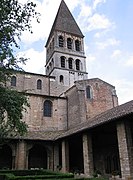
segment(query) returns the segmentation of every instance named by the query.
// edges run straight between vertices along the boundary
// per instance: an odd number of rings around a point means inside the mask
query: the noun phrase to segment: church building
[[[84,47],[84,36],[64,1],[62,0],[60,5],[48,38],[46,44],[46,62],[45,66],[46,70],[46,75],[42,74],[37,74],[26,72],[16,72],[11,78],[10,87],[20,92],[26,90],[30,106],[23,114],[23,120],[28,124],[28,133],[23,137],[18,137],[12,140],[0,148],[0,169],[6,168],[11,169],[49,169],[54,171],[69,172],[79,172],[88,177],[92,177],[96,172],[106,177],[110,177],[114,174],[119,176],[122,180],[133,179],[133,101],[128,102],[118,106],[118,99],[115,88],[114,86],[98,78],[88,79],[88,74],[86,70],[86,59]]]

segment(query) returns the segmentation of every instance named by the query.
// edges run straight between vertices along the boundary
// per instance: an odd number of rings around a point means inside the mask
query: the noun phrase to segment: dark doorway
[[[44,147],[38,144],[37,144],[33,146],[34,147],[29,150],[28,163],[28,169],[35,168],[40,168],[47,169],[47,153]]]
[[[12,169],[12,152],[11,148],[7,145],[2,145],[4,146],[0,146],[0,169]]]
[[[70,138],[69,141],[69,164],[70,172],[76,173],[80,173],[83,172],[84,167],[83,164],[83,151],[82,140],[82,136],[78,135],[75,136]]]
[[[94,166],[95,171],[99,170],[102,174],[106,174],[110,175],[115,172],[116,173],[120,175],[121,171],[120,166],[120,162],[118,146],[117,135],[116,124],[114,123],[109,123],[109,124],[98,127],[93,130],[92,133],[93,150]]]

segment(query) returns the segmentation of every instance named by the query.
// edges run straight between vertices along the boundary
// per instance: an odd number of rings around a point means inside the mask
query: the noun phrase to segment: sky
[[[117,95],[118,95],[119,104],[122,104],[128,101],[133,100],[133,0],[69,0],[65,0],[68,7],[73,15],[81,30],[84,35],[84,40],[88,78],[99,78],[115,86]],[[46,52],[45,45],[52,26],[54,20],[59,7],[61,0],[33,0],[37,5],[36,11],[37,11],[41,14],[39,25],[34,19],[32,22],[32,27],[33,35],[28,32],[24,32],[21,37],[20,47],[19,54],[25,57],[30,58],[26,64],[23,68],[25,71],[42,74],[45,74],[45,68]],[[26,0],[18,0],[22,3],[26,2]]]

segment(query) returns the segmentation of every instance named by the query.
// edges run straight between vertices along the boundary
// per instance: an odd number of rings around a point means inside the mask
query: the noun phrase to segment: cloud
[[[35,0],[34,2],[37,4],[36,11],[40,13],[41,14],[40,19],[40,23],[38,24],[34,18],[31,23],[32,27],[33,34],[31,34],[27,31],[28,32],[23,32],[21,38],[22,42],[28,46],[32,45],[31,44],[40,40],[46,41],[46,39],[48,36],[50,31],[57,12],[60,2],[60,0],[53,1],[48,0],[44,0],[40,1],[41,0]],[[83,31],[90,31],[102,29],[107,29],[112,28],[113,24],[105,15],[101,15],[97,13],[94,14],[94,10],[98,5],[107,2],[104,0],[95,0],[93,4],[92,6],[91,4],[84,0],[76,0],[72,1],[70,0],[66,0],[66,4],[67,4],[71,12],[77,7],[79,7],[78,23]],[[27,1],[28,0],[22,0],[22,4],[23,3]]]
[[[93,9],[96,10],[97,6],[102,3],[105,3],[107,1],[105,0],[95,0],[93,3]]]
[[[25,51],[18,53],[18,57],[22,57],[23,56],[25,58],[31,58],[25,63],[27,64],[22,66],[22,67],[25,71],[34,73],[38,73],[41,74],[39,73],[45,74],[45,58],[46,56],[45,49],[41,52],[36,51],[32,48],[30,49],[29,49]]]
[[[101,29],[106,29],[110,28],[113,24],[114,23],[111,23],[109,19],[104,15],[103,14],[101,15],[97,13],[96,12],[93,16],[88,19],[88,28],[87,26],[88,31],[96,30]]]
[[[32,27],[33,34],[31,34],[27,31],[23,33],[21,39],[23,43],[31,45],[33,43],[40,40],[45,40],[48,36],[53,23],[55,17],[60,3],[60,0],[52,1],[47,0],[39,1],[39,0],[34,2],[37,4],[36,11],[40,13],[41,14],[40,19],[40,23],[37,23],[35,19],[33,19],[31,23]]]
[[[74,1],[70,0],[65,0],[66,3],[71,12],[79,5],[84,4],[85,0],[72,0]]]
[[[96,42],[96,44],[99,50],[100,49],[104,49],[110,46],[116,46],[120,44],[120,41],[115,39],[116,38],[110,38],[105,41],[101,42]]]
[[[90,6],[83,3],[82,2],[80,9],[81,7],[80,13],[78,18],[81,19],[84,17],[84,18],[88,17],[87,18],[92,15],[92,8]]]
[[[108,34],[109,31],[113,29],[113,27],[110,28],[102,30],[99,31],[94,34],[94,38],[100,38],[104,37],[105,38]]]
[[[96,59],[96,57],[94,55],[90,54],[89,53],[86,59],[86,60],[89,64],[94,62]]]
[[[113,81],[114,86],[115,84],[117,94],[118,96],[119,104],[122,104],[131,100],[132,99],[133,101],[133,84],[132,82],[127,80],[128,79],[115,79],[117,80]]]
[[[133,67],[133,55],[131,56],[130,56],[126,63],[126,67],[127,66]]]
[[[113,58],[119,58],[122,54],[123,53],[119,50],[114,50],[111,56]]]
[[[27,31],[22,33],[21,41],[26,44],[30,46],[33,43],[40,40],[46,40],[46,39],[48,36],[52,26],[54,20],[58,10],[61,0],[42,0],[43,1],[38,0],[34,0],[34,4],[35,2],[37,4],[36,11],[40,13],[41,14],[40,19],[40,23],[38,24],[34,18],[31,23],[32,27],[33,34],[32,34]],[[77,7],[77,6],[82,4],[85,1],[83,0],[76,0],[72,1],[70,0],[66,0],[66,4],[67,4],[71,12],[72,11]],[[22,0],[22,4],[27,2],[27,0]],[[19,0],[20,1],[21,3],[21,0]]]

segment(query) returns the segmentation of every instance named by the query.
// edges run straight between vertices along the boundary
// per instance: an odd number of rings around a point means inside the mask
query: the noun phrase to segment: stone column
[[[54,155],[54,171],[58,170],[59,162],[59,146],[60,145],[56,144],[54,146],[54,153],[53,151]]]
[[[64,172],[64,173],[69,171],[69,151],[68,142],[64,140],[63,142],[62,140],[62,172]]]
[[[22,170],[26,168],[26,150],[25,143],[22,139],[22,141],[19,141],[17,147],[17,155],[16,162],[17,160],[16,165],[16,169],[18,169]]]
[[[131,163],[131,150],[130,146],[131,140],[131,131],[129,130],[129,126],[123,122],[119,122],[118,124],[117,122],[117,130],[118,144],[120,159],[121,170],[122,178],[124,180],[128,180],[132,178],[131,171],[132,166],[131,168],[132,161]]]
[[[50,170],[54,170],[54,157],[53,146],[44,146],[47,147],[48,151],[47,152],[47,168]]]
[[[93,157],[92,146],[92,142],[91,135],[89,134],[83,134],[83,153],[84,167],[84,173],[86,176],[90,176],[91,177],[94,171],[93,166]]]

